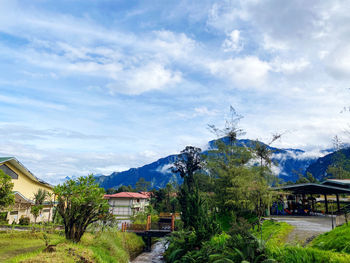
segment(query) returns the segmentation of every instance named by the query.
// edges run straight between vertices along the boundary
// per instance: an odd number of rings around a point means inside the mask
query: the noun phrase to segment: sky
[[[14,156],[38,177],[53,184],[61,183],[67,177],[91,174],[107,174],[146,164],[168,155],[180,152],[187,145],[203,147],[216,136],[207,129],[208,123],[222,127],[232,105],[243,117],[240,124],[246,132],[244,137],[267,142],[275,132],[285,134],[272,146],[313,151],[331,146],[333,137],[337,135],[344,141],[348,140],[350,105],[350,5],[348,1],[223,0],[219,1],[109,0],[36,0],[0,0],[0,156]]]

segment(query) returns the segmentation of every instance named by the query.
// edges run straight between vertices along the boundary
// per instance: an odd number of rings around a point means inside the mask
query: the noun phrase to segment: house
[[[110,210],[112,214],[116,216],[116,218],[121,220],[124,219],[128,219],[132,216],[140,212],[144,212],[147,206],[149,206],[150,196],[143,193],[127,192],[122,192],[110,195],[106,195],[103,197],[107,199],[110,206]]]
[[[15,204],[7,209],[7,216],[6,214],[7,219],[10,224],[13,222],[18,223],[21,217],[29,217],[31,222],[35,221],[34,217],[31,213],[31,208],[34,204],[34,194],[40,189],[45,190],[51,193],[53,192],[53,186],[41,180],[35,176],[22,164],[14,157],[0,157],[0,169],[12,178],[12,182],[14,185],[13,189],[15,196]],[[48,204],[44,204],[44,208],[39,216],[36,220],[38,222],[47,221],[51,220],[52,216],[52,206]]]

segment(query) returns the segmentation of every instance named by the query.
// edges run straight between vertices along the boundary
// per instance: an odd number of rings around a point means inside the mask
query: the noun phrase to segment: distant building
[[[34,217],[30,212],[31,208],[34,204],[34,194],[40,189],[45,190],[52,193],[53,187],[49,184],[39,179],[35,176],[22,164],[14,157],[0,157],[0,169],[12,178],[12,182],[14,185],[13,189],[15,196],[15,204],[2,212],[7,212],[6,217],[10,224],[13,222],[18,223],[21,217],[29,217],[31,222],[34,222]],[[51,220],[52,216],[52,208],[49,204],[45,204],[42,213],[38,217],[36,221],[38,222],[47,221]]]
[[[150,195],[147,193],[124,192],[123,192],[114,194],[108,195],[103,196],[107,199],[110,206],[110,210],[114,216],[115,215],[117,219],[128,219],[132,216],[138,213],[145,211],[146,207],[150,205],[149,200],[150,202]]]

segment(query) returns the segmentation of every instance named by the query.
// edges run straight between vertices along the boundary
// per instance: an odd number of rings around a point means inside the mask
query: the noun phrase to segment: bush
[[[28,217],[21,216],[21,218],[19,220],[19,225],[29,225],[30,223],[30,218]]]
[[[0,212],[0,224],[8,224],[7,216],[7,212]]]

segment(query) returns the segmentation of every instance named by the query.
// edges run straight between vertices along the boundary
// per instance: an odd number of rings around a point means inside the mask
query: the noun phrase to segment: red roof
[[[107,199],[112,198],[128,198],[145,199],[149,199],[149,197],[143,194],[132,192],[121,192],[119,193],[118,193],[110,195],[105,195],[103,196]]]

